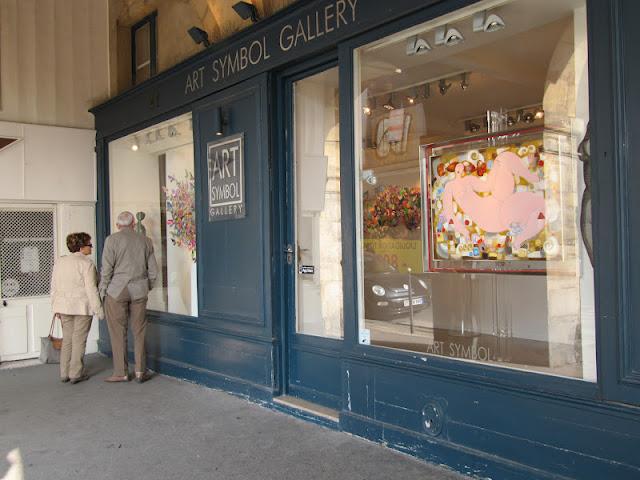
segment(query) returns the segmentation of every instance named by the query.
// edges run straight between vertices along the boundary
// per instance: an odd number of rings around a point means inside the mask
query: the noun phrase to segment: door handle
[[[286,255],[286,261],[288,265],[291,265],[293,261],[293,256],[294,250],[292,245],[290,244],[289,244],[285,247],[284,252]]]
[[[4,307],[7,307],[7,303],[5,299],[4,301],[3,299],[2,304]]]

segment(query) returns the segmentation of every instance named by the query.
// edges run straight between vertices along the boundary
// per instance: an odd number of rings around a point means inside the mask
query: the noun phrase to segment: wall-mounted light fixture
[[[235,4],[232,7],[237,14],[244,20],[251,19],[252,22],[255,23],[260,19],[256,8],[254,5],[245,1],[240,1]]]
[[[435,44],[438,45],[453,46],[458,44],[464,41],[464,37],[458,29],[444,25],[445,26],[438,27],[435,32]]]
[[[215,134],[217,136],[223,136],[225,127],[226,126],[228,125],[228,120],[225,113],[221,107],[218,107],[216,116],[217,118],[217,122]]]
[[[473,32],[481,32],[483,31],[489,33],[495,32],[503,29],[506,25],[503,19],[498,15],[494,13],[489,14],[485,9],[485,11],[477,12],[473,17]]]
[[[139,150],[139,144],[137,136],[134,136],[134,140],[131,146],[131,150],[135,152]]]
[[[188,29],[188,33],[192,39],[196,44],[202,44],[206,48],[210,47],[210,43],[207,32],[195,26]]]
[[[414,55],[418,55],[426,53],[432,49],[431,45],[429,44],[427,40],[423,39],[416,35],[411,37],[407,40],[406,49],[406,54],[409,56]]]

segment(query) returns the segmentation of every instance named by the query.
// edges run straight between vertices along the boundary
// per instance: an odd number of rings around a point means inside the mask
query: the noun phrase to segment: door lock
[[[285,249],[284,252],[286,255],[286,264],[291,265],[293,261],[293,256],[294,250],[292,245],[288,244]]]

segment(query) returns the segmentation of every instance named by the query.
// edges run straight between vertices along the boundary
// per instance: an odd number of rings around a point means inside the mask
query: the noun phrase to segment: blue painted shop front
[[[428,276],[408,275],[408,304],[411,322],[364,319],[363,264],[372,245],[392,260],[384,239],[367,237],[362,217],[363,191],[374,185],[382,193],[386,175],[400,175],[387,165],[368,167],[366,155],[400,155],[402,135],[390,142],[391,122],[369,132],[368,109],[386,110],[385,121],[391,121],[401,99],[393,79],[366,84],[379,97],[363,101],[358,86],[377,70],[367,67],[367,55],[381,55],[398,34],[411,61],[456,47],[456,32],[471,43],[473,34],[454,23],[490,8],[509,23],[505,2],[397,0],[391,4],[303,0],[92,110],[96,118],[99,181],[98,227],[100,246],[111,228],[113,214],[126,190],[113,179],[131,164],[131,158],[120,157],[132,141],[153,152],[154,169],[162,144],[161,185],[148,195],[169,201],[174,175],[191,159],[197,235],[197,261],[179,272],[193,290],[176,303],[169,285],[179,255],[167,240],[171,232],[158,230],[165,247],[156,251],[165,267],[166,288],[150,301],[147,347],[151,369],[229,391],[479,477],[603,479],[640,478],[640,461],[635,453],[640,442],[640,355],[638,254],[632,246],[640,227],[637,164],[640,122],[637,86],[640,76],[640,61],[631,49],[640,39],[634,20],[640,17],[640,6],[631,0],[586,1],[584,49],[588,48],[588,89],[584,114],[590,123],[591,177],[595,338],[593,370],[552,370],[565,351],[553,343],[513,344],[506,350],[499,335],[457,333],[453,341],[440,336],[435,313],[429,342],[397,334],[399,328],[419,330],[423,306],[417,281],[426,281],[433,296],[441,295]],[[303,242],[305,221],[320,218],[313,228],[339,229],[339,249],[326,240],[319,252],[333,251],[326,260],[340,274],[325,284],[340,287],[339,310],[320,332],[302,322],[305,302],[314,295],[315,267]],[[242,162],[220,171],[232,175],[234,166],[243,166],[238,203],[212,200],[213,156],[220,143],[241,134]],[[453,74],[403,85],[403,105],[449,98],[457,84],[468,80],[466,67],[451,67]],[[322,197],[323,206],[337,197],[340,214],[328,228],[305,196],[323,175],[327,182],[334,181],[336,195]],[[301,119],[319,117],[330,133],[332,151],[312,149],[314,129],[300,130]],[[278,404],[284,395],[336,410],[338,422]],[[530,103],[531,123],[524,111],[504,111],[504,120],[535,129],[536,104]],[[445,285],[454,290],[464,281],[476,293],[487,287],[468,271]],[[153,212],[147,201],[147,231],[167,222],[166,211]],[[499,351],[500,363],[446,352],[479,352]],[[324,172],[306,170],[301,158],[327,158]],[[467,142],[484,121],[461,116]],[[441,16],[448,15],[441,46],[421,31],[438,31]],[[101,323],[100,350],[109,353],[108,331]],[[520,362],[517,351],[535,346],[535,354]],[[399,238],[406,247],[415,245],[415,231]],[[584,346],[580,329],[564,336]],[[558,20],[551,26],[559,39],[566,26]],[[518,276],[508,272],[500,277],[517,286]],[[526,277],[528,286],[542,278],[537,271]],[[410,64],[398,66],[394,75],[407,74]],[[319,303],[323,311],[334,312],[332,302]],[[575,19],[570,33],[578,39],[579,23]],[[552,122],[552,109],[545,98],[546,117]],[[548,336],[561,335],[549,321]],[[520,329],[516,313],[508,328]],[[447,152],[443,141],[429,146]],[[469,92],[479,77],[471,72]],[[423,248],[420,259],[433,254]],[[491,118],[483,126],[490,131]]]

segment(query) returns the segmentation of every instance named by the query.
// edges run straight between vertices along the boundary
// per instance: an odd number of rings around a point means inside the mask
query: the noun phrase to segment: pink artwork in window
[[[545,154],[541,130],[524,134],[512,134],[508,137],[487,137],[425,146],[426,168],[425,176],[428,194],[429,224],[425,230],[429,247],[429,270],[542,272],[546,270],[545,260],[560,255],[561,233],[560,223],[550,224],[547,210],[551,209],[554,220],[559,216],[559,208],[553,192],[559,191],[559,186],[546,178],[550,166],[545,167]]]

